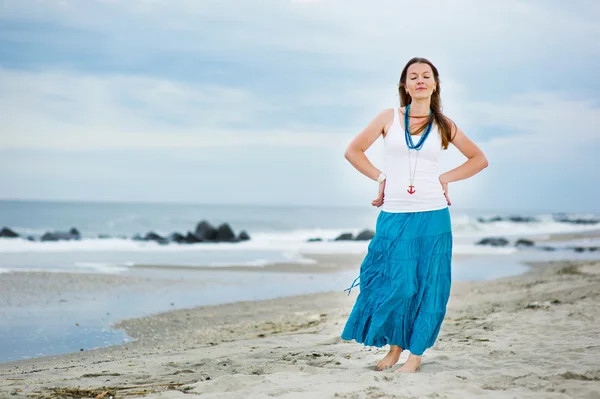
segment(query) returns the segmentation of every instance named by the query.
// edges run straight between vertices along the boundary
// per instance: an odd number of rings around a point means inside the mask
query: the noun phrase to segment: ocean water
[[[340,234],[349,232],[355,234],[364,229],[374,230],[378,209],[370,207],[351,208],[142,204],[0,201],[0,227],[7,227],[25,237],[31,236],[36,240],[0,238],[0,274],[16,271],[34,271],[120,274],[159,279],[185,280],[190,283],[186,289],[165,287],[158,292],[118,292],[112,295],[65,293],[64,300],[25,307],[0,307],[0,362],[79,351],[129,342],[132,338],[111,326],[115,321],[176,309],[246,300],[253,300],[344,289],[350,285],[359,270],[347,270],[336,273],[256,273],[256,268],[275,262],[311,263],[310,254],[365,253],[369,242],[332,240]],[[453,281],[482,280],[523,273],[525,261],[600,257],[600,252],[575,253],[567,248],[574,245],[600,246],[600,237],[552,242],[558,250],[550,252],[516,248],[514,242],[521,238],[540,240],[556,233],[574,233],[600,229],[600,224],[573,224],[556,221],[554,215],[496,211],[476,212],[451,209],[455,254],[459,255],[453,263]],[[137,234],[143,235],[151,231],[167,236],[174,232],[185,233],[203,219],[215,225],[228,222],[237,234],[243,229],[252,237],[249,241],[237,243],[161,244],[131,240]],[[83,239],[76,241],[40,242],[39,237],[47,231],[66,231],[73,227],[80,231]],[[483,237],[506,237],[510,242],[505,248],[475,245]],[[481,222],[497,216],[535,217],[536,221],[527,223],[511,221]],[[598,220],[599,216],[592,214],[565,215],[572,219]],[[248,270],[226,271],[220,267],[229,265],[247,266]],[[173,266],[211,266],[210,271],[177,268]],[[310,238],[322,238],[323,242],[306,242]],[[163,266],[159,268],[133,267],[143,265]]]
[[[347,232],[355,234],[364,229],[374,230],[378,209],[371,207],[354,208],[192,205],[166,204],[37,202],[31,201],[0,201],[0,227],[8,227],[23,236],[39,237],[47,231],[66,231],[75,226],[84,237],[77,241],[43,242],[22,239],[0,239],[0,273],[11,271],[64,271],[106,273],[122,273],[134,265],[145,264],[168,266],[215,266],[239,265],[257,267],[276,262],[310,262],[306,255],[312,253],[364,253],[369,242],[345,241],[333,241],[339,234]],[[455,254],[470,255],[506,254],[518,251],[514,246],[492,247],[475,245],[482,237],[499,236],[515,241],[519,238],[543,238],[553,233],[586,231],[598,229],[600,224],[581,225],[558,222],[549,214],[533,215],[525,213],[478,212],[458,211],[451,208]],[[144,235],[151,231],[166,237],[174,232],[186,233],[195,229],[196,224],[204,219],[215,226],[228,222],[236,234],[243,230],[251,236],[251,240],[239,243],[161,244],[131,240],[137,234]],[[495,216],[534,216],[538,222],[526,223],[503,221],[482,224],[478,218],[488,219]],[[568,215],[573,218],[598,219],[598,214]],[[306,242],[310,238],[322,238],[323,242]],[[112,238],[97,238],[102,235]]]

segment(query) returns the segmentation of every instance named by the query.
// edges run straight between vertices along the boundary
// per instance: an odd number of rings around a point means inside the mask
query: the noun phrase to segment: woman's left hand
[[[451,206],[451,201],[449,197],[448,188],[448,182],[444,180],[444,178],[442,174],[439,178],[440,183],[442,186],[442,187],[446,201],[447,201],[448,206]]]
[[[379,184],[378,195],[376,199],[372,201],[372,205],[377,207],[381,207],[383,205],[386,181],[385,179],[383,182]]]

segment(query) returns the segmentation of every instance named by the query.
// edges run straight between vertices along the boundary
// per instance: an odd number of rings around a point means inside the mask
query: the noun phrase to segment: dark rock
[[[476,243],[476,245],[487,245],[496,247],[501,246],[505,246],[509,244],[509,242],[507,239],[500,237],[489,237],[483,239]]]
[[[506,220],[517,223],[527,223],[536,222],[540,221],[537,218],[533,217],[513,216],[509,216],[511,217],[506,218]]]
[[[241,231],[238,237],[238,240],[241,241],[245,241],[250,240],[250,238],[249,234],[245,231]]]
[[[196,225],[196,229],[194,235],[198,237],[202,241],[213,241],[217,239],[218,230],[211,225],[206,221],[202,221]]]
[[[314,238],[310,238],[306,241],[309,242],[322,242],[323,240],[322,238],[318,237]]]
[[[532,241],[527,239],[519,239],[515,244],[515,246],[520,246],[531,247],[535,245],[536,244]]]
[[[202,221],[197,224],[195,231],[188,231],[185,235],[178,232],[174,232],[166,238],[159,235],[153,232],[149,232],[145,237],[141,237],[139,234],[132,238],[135,240],[154,241],[164,244],[171,242],[183,244],[191,244],[209,242],[232,242],[245,241],[251,239],[247,232],[242,231],[237,238],[229,224],[225,223],[221,224],[218,228],[215,228],[206,221]]]
[[[54,231],[56,232],[47,232],[42,235],[41,241],[50,241],[73,240],[80,240],[81,238],[80,234],[78,230],[73,227],[70,231],[66,232]]]
[[[536,247],[539,249],[545,251],[555,251],[560,249],[561,250],[573,251],[578,253],[587,252],[585,251],[593,252],[600,251],[600,247],[595,246],[589,247],[581,246],[577,246],[560,248],[549,246],[544,246],[540,247]]]
[[[364,230],[360,232],[355,239],[357,241],[367,241],[373,239],[375,232],[371,230]]]
[[[492,218],[485,220],[487,219],[481,218],[476,219],[481,223],[490,223],[495,222],[502,221],[502,218],[498,216]]]
[[[1,231],[0,229],[0,237],[5,238],[13,238],[20,237],[18,236],[20,235],[6,227],[3,227]]]
[[[41,237],[41,241],[57,241],[61,239],[62,239],[60,235],[56,233],[49,232],[45,232]]]
[[[567,216],[569,215],[561,214],[555,214],[557,215],[553,215],[553,220],[557,222],[563,223],[576,224],[581,225],[581,224],[585,225],[596,224],[600,223],[600,220],[591,218],[589,219],[580,218],[576,218],[572,219]]]
[[[595,224],[599,223],[599,221],[594,219],[585,219],[577,218],[579,219],[574,219],[562,220],[559,222],[566,223],[575,224],[582,225],[580,224],[587,225]]]
[[[189,231],[185,237],[185,242],[192,244],[193,243],[198,243],[206,241],[202,239],[202,238],[195,234]]]
[[[576,220],[571,220],[570,223],[579,224],[587,224],[585,225],[592,224],[596,224],[600,223],[600,220],[596,219],[574,219]]]
[[[179,243],[187,243],[186,236],[182,235],[181,233],[175,232],[169,236],[169,241]]]
[[[150,232],[146,234],[146,236],[142,239],[145,241],[155,241],[161,244],[167,244],[168,242],[165,238],[161,236],[154,232]]]
[[[81,237],[81,235],[79,231],[75,228],[71,228],[69,232],[70,233],[72,237],[76,237],[73,239],[80,239]]]
[[[132,240],[139,241],[143,241],[144,239],[140,234],[136,234],[133,238],[132,236]]]
[[[343,233],[337,237],[334,241],[346,241],[353,240],[353,234],[351,233]]]
[[[534,217],[516,216],[512,216],[504,217],[496,216],[489,219],[480,218],[476,219],[481,223],[488,223],[504,221],[508,221],[516,223],[527,223],[536,222],[540,221],[538,219]]]
[[[594,252],[600,250],[600,247],[584,247],[579,246],[575,247],[568,247],[568,249],[574,250],[574,251],[579,253],[587,251],[592,252]]]
[[[232,242],[236,241],[236,238],[234,233],[229,224],[225,223],[218,227],[216,237],[216,241],[221,242]]]

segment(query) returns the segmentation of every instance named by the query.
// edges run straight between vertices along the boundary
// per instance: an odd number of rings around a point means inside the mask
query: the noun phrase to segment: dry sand
[[[357,294],[355,289],[350,297],[341,292],[310,295],[181,310],[123,322],[118,325],[138,340],[130,344],[54,357],[0,364],[0,397],[81,397],[214,398],[342,398],[351,399],[370,398],[600,398],[600,262],[559,262],[533,265],[526,274],[491,281],[454,283],[446,319],[436,345],[425,353],[420,372],[411,375],[375,370],[374,365],[387,351],[340,340],[339,335]],[[409,355],[403,352],[400,363]]]

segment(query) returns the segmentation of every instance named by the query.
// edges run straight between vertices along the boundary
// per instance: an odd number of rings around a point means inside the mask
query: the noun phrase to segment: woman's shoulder
[[[393,115],[394,109],[395,108],[383,108],[378,114],[379,117],[388,117]]]
[[[399,108],[386,108],[381,110],[378,114],[376,118],[381,120],[382,121],[387,125],[387,124],[392,122],[396,111],[398,115],[403,115],[404,113],[405,107],[401,107]]]
[[[395,112],[399,109],[395,108],[386,108],[379,112],[378,117],[382,131],[383,137],[385,138],[394,121],[395,117]]]
[[[381,111],[382,115],[384,113],[394,116],[393,115],[394,112],[398,112],[398,113],[403,115],[405,112],[406,107],[404,106],[402,107],[390,108],[386,108]]]

